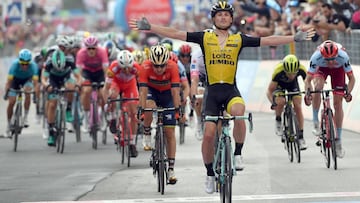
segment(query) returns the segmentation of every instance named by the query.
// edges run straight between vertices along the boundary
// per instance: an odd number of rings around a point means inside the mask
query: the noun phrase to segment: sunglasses
[[[97,48],[93,47],[89,47],[89,48],[86,49],[88,50],[95,50]]]
[[[155,65],[154,63],[154,67],[157,68],[164,68],[166,65],[167,64]]]
[[[180,57],[191,57],[191,55],[189,54],[180,54]]]
[[[20,65],[29,65],[31,63],[28,61],[19,61]]]

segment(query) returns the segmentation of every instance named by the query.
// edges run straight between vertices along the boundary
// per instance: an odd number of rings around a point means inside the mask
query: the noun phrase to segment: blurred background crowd
[[[147,34],[140,34],[129,31],[126,23],[129,18],[143,14],[152,13],[150,21],[169,25],[186,31],[199,31],[212,27],[209,11],[214,0],[159,0],[155,2],[151,0],[29,0],[18,1],[14,0],[5,0],[0,3],[1,8],[0,39],[0,56],[8,56],[16,54],[18,50],[24,47],[28,48],[50,46],[50,41],[60,34],[74,34],[81,35],[85,33],[104,33],[116,35],[117,41],[135,49],[140,48],[144,45],[156,44],[161,38]],[[234,20],[232,31],[245,33],[253,36],[290,35],[301,27],[305,28],[311,26],[316,29],[317,34],[312,41],[319,45],[322,40],[332,38],[332,32],[342,33],[346,36],[351,37],[351,33],[360,28],[360,0],[232,0],[235,10]],[[20,4],[23,11],[19,20],[14,12],[14,4]]]

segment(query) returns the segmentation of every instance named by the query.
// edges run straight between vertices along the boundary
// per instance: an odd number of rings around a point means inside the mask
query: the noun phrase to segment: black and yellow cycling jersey
[[[278,88],[287,89],[288,89],[287,87],[293,86],[292,84],[298,83],[298,76],[300,76],[305,80],[307,71],[305,67],[301,64],[300,64],[298,73],[297,73],[296,77],[292,80],[287,76],[285,71],[284,70],[283,63],[279,63],[275,68],[273,73],[272,76],[272,80],[273,82],[277,82],[278,86]],[[296,86],[298,86],[297,84]]]
[[[219,44],[218,37],[215,32],[208,32],[188,32],[186,41],[195,43],[199,44],[201,48],[204,55],[204,61],[209,85],[218,84],[228,84],[235,85],[235,80],[237,68],[238,57],[243,47],[256,47],[260,46],[260,38],[249,37],[243,34],[230,34],[223,49]]]

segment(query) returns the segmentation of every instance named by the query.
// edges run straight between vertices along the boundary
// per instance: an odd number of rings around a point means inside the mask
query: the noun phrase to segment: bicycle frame
[[[98,91],[104,84],[103,82],[99,83],[95,82],[90,83],[92,84],[83,84],[83,86],[91,86],[92,90],[91,92],[90,103],[90,112],[89,121],[90,135],[92,138],[92,147],[93,149],[97,149],[97,131],[99,130],[100,124],[101,115],[100,115],[98,107],[98,99],[99,99],[98,95]],[[105,130],[104,134],[106,132]]]
[[[322,102],[321,119],[320,125],[321,131],[321,133],[319,137],[320,145],[320,152],[324,155],[326,167],[329,168],[330,166],[330,157],[332,157],[334,164],[334,170],[337,170],[337,158],[335,142],[338,136],[337,137],[336,125],[334,121],[332,107],[331,109],[330,98],[330,92],[332,92],[336,90],[343,90],[348,91],[345,89],[330,89],[328,90],[323,90],[311,91],[308,93],[321,93]]]
[[[25,91],[20,88],[20,90],[16,89],[11,89],[8,91],[12,91],[16,93],[15,107],[15,111],[12,116],[11,121],[11,134],[12,134],[11,138],[13,138],[14,143],[13,147],[13,151],[16,152],[17,150],[18,141],[18,137],[24,127],[24,125],[22,115],[23,95],[24,93],[28,94],[32,94],[35,92],[33,91]]]
[[[174,107],[168,108],[163,108],[159,107],[157,108],[146,108],[145,107],[144,112],[149,111],[157,113],[157,123],[155,139],[155,147],[152,151],[152,162],[151,164],[153,168],[153,171],[154,177],[157,173],[158,185],[158,192],[161,192],[162,196],[164,194],[165,184],[165,174],[167,174],[166,169],[167,171],[167,157],[165,147],[166,145],[163,124],[163,113],[166,111],[174,111],[175,109]]]
[[[230,129],[229,125],[224,125],[224,122],[232,120],[248,120],[250,125],[249,130],[251,133],[253,128],[252,118],[252,114],[250,112],[248,116],[205,116],[205,121],[222,121],[221,133],[219,137],[218,136],[218,141],[216,147],[213,164],[213,169],[216,175],[216,179],[217,183],[216,191],[218,191],[220,187],[220,196],[221,202],[231,202],[232,198],[232,178],[236,173],[234,155],[232,152],[231,139],[230,132],[229,134]]]
[[[280,93],[280,94],[275,92],[273,96],[273,101],[275,101],[275,97],[277,96],[281,96],[285,97],[286,101],[282,115],[283,129],[283,135],[285,139],[284,142],[284,146],[288,153],[288,157],[291,163],[294,159],[294,151],[295,153],[298,164],[299,163],[301,162],[301,157],[299,139],[298,134],[299,136],[300,131],[299,126],[299,122],[297,119],[296,114],[294,110],[292,98],[297,95],[305,93],[303,92],[297,91],[293,92],[289,92],[286,90],[282,90],[286,92]]]
[[[122,156],[121,163],[123,164],[124,162],[125,154],[127,155],[127,159],[128,163],[127,166],[130,167],[130,157],[131,159],[130,150],[130,145],[132,130],[130,125],[129,127],[130,120],[128,112],[127,105],[122,104],[122,102],[129,101],[137,101],[140,99],[136,98],[122,98],[118,99],[108,99],[107,103],[118,102],[120,102],[120,111],[121,111],[120,115],[118,119],[116,119],[117,123],[116,122],[117,130],[116,134],[117,138],[117,150],[123,149],[121,150]],[[122,128],[122,134],[121,136],[120,127]]]

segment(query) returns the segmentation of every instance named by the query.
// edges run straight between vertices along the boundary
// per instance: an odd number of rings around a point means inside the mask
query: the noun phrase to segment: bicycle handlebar
[[[249,132],[251,133],[253,130],[252,113],[249,113],[248,116],[232,116],[228,115],[224,116],[205,116],[205,121],[210,121],[227,120],[248,120],[250,126],[249,127]]]
[[[107,103],[117,102],[128,101],[139,101],[139,98],[124,98],[114,99],[108,98]]]

